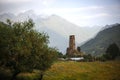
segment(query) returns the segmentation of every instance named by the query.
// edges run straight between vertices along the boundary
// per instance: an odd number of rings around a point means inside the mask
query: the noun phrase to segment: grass
[[[49,70],[46,71],[44,76],[43,79],[44,80],[120,80],[120,61],[116,61],[100,62],[82,62],[66,61],[60,61],[55,63],[54,63]],[[17,76],[18,80],[37,80],[39,77],[39,71],[35,71],[32,73],[22,73]],[[3,72],[5,71],[1,69],[1,72],[5,74],[2,74],[0,74],[1,77],[3,75],[4,79],[0,79],[0,80],[4,80],[9,80],[10,76],[9,70],[8,72],[8,70],[4,70],[7,72]],[[5,77],[4,76],[7,76],[7,78],[5,79]],[[9,75],[7,74],[9,73]]]
[[[38,80],[39,76],[39,73],[38,72],[34,73],[35,72],[31,73],[22,73],[17,76],[17,80]],[[37,74],[36,75],[36,73],[37,73]]]
[[[51,69],[48,70],[44,76],[44,80],[120,80],[120,62],[118,61],[101,62],[78,62],[68,61],[70,62],[66,61],[68,62],[58,62],[54,64],[51,68]]]

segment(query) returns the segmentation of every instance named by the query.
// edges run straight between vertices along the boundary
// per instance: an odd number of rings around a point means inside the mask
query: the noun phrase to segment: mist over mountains
[[[9,19],[15,22],[18,21],[24,21],[29,19],[29,18],[33,19],[33,20],[35,23],[35,29],[39,31],[45,32],[49,35],[50,39],[48,40],[50,40],[50,44],[49,44],[50,46],[58,48],[61,52],[65,53],[66,52],[66,48],[68,47],[69,40],[69,36],[71,35],[75,35],[76,41],[76,45],[82,44],[83,43],[88,40],[92,38],[98,33],[101,28],[101,27],[98,26],[94,27],[81,27],[74,24],[68,21],[57,15],[45,16],[47,15],[37,15],[33,12],[35,11],[30,10],[23,13],[19,13],[18,15],[16,15],[9,13],[1,14],[0,17],[0,21],[5,22],[7,18],[8,19]]]

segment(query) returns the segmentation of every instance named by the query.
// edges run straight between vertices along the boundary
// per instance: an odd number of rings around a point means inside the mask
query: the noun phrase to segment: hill
[[[106,50],[109,45],[113,43],[116,43],[119,47],[120,49],[120,24],[114,24],[112,25],[108,25],[103,28],[95,37],[87,42],[81,46],[81,50],[88,54],[93,54],[91,55],[99,56],[103,54],[103,52],[104,54]]]

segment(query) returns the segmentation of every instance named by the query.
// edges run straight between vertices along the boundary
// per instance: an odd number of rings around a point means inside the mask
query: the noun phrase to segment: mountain
[[[67,39],[63,36],[55,32],[50,29],[49,29],[46,27],[42,27],[42,29],[41,27],[39,31],[43,31],[47,33],[50,37],[49,38],[50,43],[49,46],[58,48],[59,50],[64,52],[65,54],[65,50],[68,44],[68,39]]]
[[[53,16],[50,16],[47,18],[41,21],[40,24],[41,25],[44,27],[46,27],[53,30],[54,31],[62,35],[63,36],[67,37],[68,39],[69,37],[69,35],[74,34],[76,37],[76,42],[80,42],[80,43],[84,41],[89,38],[94,37],[92,36],[96,34],[94,33],[97,33],[100,29],[100,27],[95,28],[97,27],[93,28],[87,27],[80,27],[72,23],[71,23],[68,21],[59,16],[55,15],[51,15]]]
[[[57,47],[60,51],[64,53],[66,52],[66,48],[68,47],[69,40],[69,36],[71,35],[75,35],[76,41],[76,45],[78,45],[91,38],[95,36],[97,32],[100,32],[98,31],[102,28],[100,27],[81,27],[74,24],[68,21],[57,15],[52,15],[48,16],[44,15],[36,15],[33,10],[30,10],[23,13],[19,13],[18,15],[16,15],[9,13],[0,15],[0,21],[6,22],[5,21],[7,20],[5,19],[10,19],[14,22],[19,21],[24,21],[30,19],[28,18],[32,18],[35,23],[35,29],[39,31],[43,31],[47,33],[48,33],[48,34],[50,38],[49,41],[50,39],[50,46],[55,47]]]
[[[65,53],[66,49],[67,48],[69,44],[68,45],[69,41],[69,36],[71,35],[75,35],[76,41],[76,45],[78,45],[83,42],[93,37],[101,28],[102,27],[93,27],[95,28],[87,27],[80,27],[72,23],[71,23],[68,21],[64,19],[59,16],[55,15],[50,15],[52,16],[47,16],[49,17],[42,19],[34,21],[38,23],[36,24],[37,30],[41,31],[44,31],[48,33],[50,37],[50,43],[53,47],[54,46],[58,47],[59,50]],[[54,35],[54,36],[52,35],[53,33]],[[42,27],[42,30],[41,29]]]
[[[15,15],[11,13],[3,13],[5,14],[1,14],[0,17],[0,21],[5,22],[6,22],[6,19],[9,19],[14,20],[15,19]]]
[[[120,24],[115,24],[111,25],[108,25],[103,28],[95,37],[87,42],[81,46],[81,50],[86,53],[89,54],[87,53],[97,56],[103,55],[101,54],[105,53],[106,50],[109,45],[113,43],[116,43],[119,47],[120,49]]]

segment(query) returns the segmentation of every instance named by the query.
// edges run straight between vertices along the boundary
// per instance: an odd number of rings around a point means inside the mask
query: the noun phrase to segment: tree
[[[7,62],[9,58],[8,52],[9,54],[9,49],[10,39],[12,36],[12,29],[7,25],[2,22],[0,22],[0,66],[2,66],[6,63],[4,62]]]
[[[77,51],[80,52],[81,52],[81,48],[79,47],[77,47]]]
[[[118,46],[114,43],[110,45],[109,46],[106,51],[106,54],[104,55],[106,59],[111,60],[115,59],[117,56],[120,56],[120,51]]]
[[[90,54],[87,54],[82,57],[84,57],[84,61],[86,61],[90,62],[94,61],[94,57]]]
[[[61,53],[63,52],[57,52],[58,54],[57,53],[58,58],[63,58],[65,56]]]
[[[48,47],[49,40],[47,39],[49,38],[47,34],[46,33],[42,33],[38,32],[37,31],[33,29],[34,25],[33,21],[30,18],[28,21],[22,22],[17,22],[13,23],[9,20],[7,20],[8,24],[4,24],[0,25],[0,57],[0,62],[1,66],[5,66],[11,70],[13,74],[11,80],[16,80],[16,77],[19,73],[24,72],[31,72],[34,70],[32,69],[37,69],[41,71],[40,78],[40,80],[42,80],[43,75],[44,71],[48,69],[52,64],[53,62],[56,58],[56,53],[57,53],[56,49]]]

